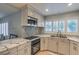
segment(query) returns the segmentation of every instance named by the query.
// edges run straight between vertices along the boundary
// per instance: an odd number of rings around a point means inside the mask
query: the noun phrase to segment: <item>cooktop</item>
[[[28,37],[25,37],[25,39],[27,39],[31,40],[35,38],[38,38],[38,36],[32,36]]]

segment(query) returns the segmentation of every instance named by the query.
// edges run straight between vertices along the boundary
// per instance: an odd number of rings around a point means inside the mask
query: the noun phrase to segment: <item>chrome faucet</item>
[[[61,37],[61,30],[60,32],[58,29],[57,36]]]

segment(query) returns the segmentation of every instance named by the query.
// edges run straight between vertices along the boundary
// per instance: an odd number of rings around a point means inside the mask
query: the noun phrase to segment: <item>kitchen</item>
[[[78,28],[79,22],[78,24],[79,20],[79,4],[77,3],[3,3],[5,4],[0,4],[0,55],[79,55],[79,26]]]

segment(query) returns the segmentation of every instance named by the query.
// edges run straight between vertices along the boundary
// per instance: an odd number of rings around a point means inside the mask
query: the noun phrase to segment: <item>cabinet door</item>
[[[23,8],[21,11],[21,25],[25,25],[23,26],[27,25],[27,18],[28,14],[26,13],[28,13],[27,8]]]
[[[25,44],[21,44],[23,45],[18,46],[18,55],[25,55],[26,53],[26,49]]]
[[[40,45],[41,43],[41,50],[44,50],[45,46],[45,41],[43,37],[41,39]]]
[[[41,40],[41,46],[40,44],[41,50],[47,50],[48,48],[48,42],[49,38],[47,37],[42,37]]]
[[[44,27],[44,21],[43,16],[39,15],[38,16],[38,27]]]
[[[33,10],[32,9],[28,7],[28,16],[29,16],[33,17],[34,15]]]
[[[46,37],[44,38],[45,42],[44,49],[47,50],[48,50],[48,43],[49,37]]]
[[[77,55],[78,53],[78,42],[72,41],[70,41],[70,55]]]
[[[58,38],[54,37],[53,37],[49,39],[48,47],[50,51],[57,52],[58,40]]]
[[[69,55],[69,40],[68,40],[65,38],[59,38],[58,43],[58,53],[62,54]]]
[[[18,48],[16,47],[9,50],[9,55],[17,55],[18,53]]]
[[[7,51],[0,52],[0,55],[9,55],[8,49]]]

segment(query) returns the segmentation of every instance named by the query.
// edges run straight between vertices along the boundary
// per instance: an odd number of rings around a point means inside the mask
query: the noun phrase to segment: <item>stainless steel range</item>
[[[40,38],[37,36],[32,36],[24,38],[26,39],[31,43],[29,44],[31,47],[30,46],[28,51],[32,50],[31,51],[31,53],[30,51],[31,55],[32,55],[36,54],[40,49]]]

